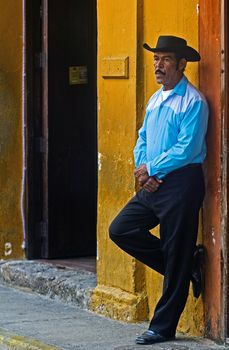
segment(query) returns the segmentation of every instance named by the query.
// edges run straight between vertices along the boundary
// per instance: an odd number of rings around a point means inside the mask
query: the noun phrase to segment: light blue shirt
[[[206,156],[206,147],[205,138],[207,129],[208,117],[209,112],[207,103],[203,95],[183,76],[182,78],[171,92],[167,98],[163,101],[162,94],[163,87],[151,96],[146,108],[145,118],[142,126],[139,131],[139,136],[134,151],[134,155],[136,167],[142,164],[146,164],[149,176],[156,176],[161,179],[174,170],[192,163],[203,163]]]

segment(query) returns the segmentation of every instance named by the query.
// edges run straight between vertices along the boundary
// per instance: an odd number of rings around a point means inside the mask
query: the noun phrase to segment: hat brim
[[[192,62],[200,61],[201,57],[197,51],[191,47],[189,46],[183,47],[185,48],[177,47],[170,47],[156,48],[152,48],[146,43],[144,43],[143,46],[146,50],[153,52],[172,52],[181,54],[187,61]]]

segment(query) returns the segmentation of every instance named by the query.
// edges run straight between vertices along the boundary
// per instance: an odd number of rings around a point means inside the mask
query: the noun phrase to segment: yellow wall
[[[98,201],[98,286],[92,299],[92,309],[110,316],[130,320],[141,318],[145,318],[147,314],[146,295],[142,287],[142,277],[136,280],[135,274],[143,275],[140,264],[126,254],[120,251],[108,238],[108,226],[117,213],[134,193],[135,189],[135,181],[132,175],[134,167],[132,151],[135,143],[136,123],[136,71],[137,25],[136,21],[137,5],[137,0],[125,1],[121,0],[111,1],[98,0],[98,7],[98,129],[99,155],[99,169],[98,180],[99,184]],[[106,62],[110,59],[121,58],[128,56],[129,61],[129,79],[122,78],[102,77]],[[111,71],[115,66],[111,63]]]
[[[23,240],[21,219],[20,204],[22,169],[22,136],[21,132],[22,104],[22,6],[21,1],[10,1],[0,0],[0,99],[0,259],[22,257],[23,253],[21,246]]]
[[[136,139],[137,131],[141,124],[143,118],[145,105],[152,93],[160,87],[155,84],[152,63],[152,54],[142,49],[142,43],[146,42],[154,46],[159,35],[164,34],[178,35],[187,39],[189,44],[198,48],[198,22],[197,1],[183,0],[174,0],[159,2],[148,0],[98,0],[98,109],[99,131],[99,174],[98,207],[98,285],[93,294],[91,308],[96,311],[112,317],[132,321],[150,318],[162,290],[162,280],[159,275],[151,271],[117,248],[108,238],[108,228],[111,221],[126,202],[135,192],[135,183],[133,175],[133,149]],[[191,295],[179,325],[179,330],[201,335],[203,323],[203,309],[201,299],[196,303]],[[105,69],[107,76],[103,77],[105,61],[106,65],[109,57],[113,57],[129,56],[129,79],[124,79],[109,77],[109,73],[115,69],[112,63],[109,69]],[[186,73],[192,82],[197,85],[198,81],[198,67],[196,63],[188,65]]]

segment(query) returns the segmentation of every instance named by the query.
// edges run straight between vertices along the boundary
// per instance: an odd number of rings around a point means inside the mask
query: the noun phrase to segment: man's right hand
[[[147,169],[146,164],[141,164],[139,167],[134,170],[134,174],[138,181],[140,186],[143,186],[149,178],[149,177]]]
[[[134,170],[134,174],[136,178],[139,178],[139,176],[144,175],[146,175],[147,173],[148,177],[149,177],[147,169],[146,164],[141,164],[139,167]]]

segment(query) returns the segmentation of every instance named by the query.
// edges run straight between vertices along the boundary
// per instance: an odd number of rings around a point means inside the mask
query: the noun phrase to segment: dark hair
[[[181,53],[175,52],[174,53],[177,63],[177,68],[178,70],[178,66],[181,59],[185,58]],[[183,70],[184,73],[185,69],[185,67]]]

